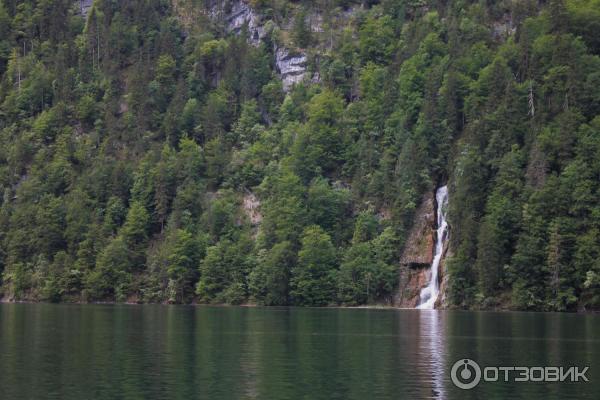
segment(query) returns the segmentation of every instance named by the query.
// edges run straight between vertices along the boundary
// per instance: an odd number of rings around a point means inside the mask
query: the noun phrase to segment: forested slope
[[[600,0],[429,1],[421,0],[354,1],[350,0],[291,1],[97,0],[82,13],[80,0],[1,0],[0,7],[0,268],[3,297],[10,300],[186,302],[282,305],[364,304],[390,301],[397,287],[399,258],[423,195],[448,182],[450,191],[447,300],[450,307],[567,310],[600,307]],[[242,18],[231,14],[242,8]]]

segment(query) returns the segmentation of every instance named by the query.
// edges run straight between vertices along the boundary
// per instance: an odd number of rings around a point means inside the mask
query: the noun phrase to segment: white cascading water
[[[417,309],[433,309],[439,294],[439,284],[438,279],[439,267],[443,254],[444,244],[447,238],[448,225],[446,219],[446,213],[448,201],[448,190],[446,185],[437,189],[436,193],[437,209],[437,232],[434,257],[431,267],[431,277],[428,285],[421,290],[420,297],[420,301]]]

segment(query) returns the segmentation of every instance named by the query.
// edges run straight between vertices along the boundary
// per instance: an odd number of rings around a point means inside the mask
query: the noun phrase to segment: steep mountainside
[[[506,0],[497,2],[404,0],[359,1],[213,0],[94,0],[0,0],[0,292],[5,300],[253,303],[270,305],[387,304],[415,306],[419,289],[427,283],[424,269],[431,263],[435,228],[433,194],[438,186],[449,184],[449,239],[442,265],[443,305],[448,307],[562,310],[600,308],[600,69],[600,0]]]

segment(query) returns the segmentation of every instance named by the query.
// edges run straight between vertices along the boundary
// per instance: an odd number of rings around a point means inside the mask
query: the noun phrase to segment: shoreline
[[[286,308],[309,309],[355,309],[399,311],[412,310],[417,310],[425,312],[436,311],[455,311],[470,312],[515,313],[541,313],[564,314],[600,314],[600,310],[553,311],[533,310],[515,310],[503,308],[495,309],[469,309],[447,308],[441,308],[421,310],[416,308],[398,307],[383,305],[368,305],[348,306],[338,305],[316,306],[297,306],[291,305],[273,306],[259,305],[254,303],[230,304],[221,303],[217,304],[192,303],[186,304],[161,302],[163,303],[154,303],[103,301],[91,302],[75,301],[71,302],[67,301],[59,302],[38,301],[30,300],[12,300],[4,298],[0,298],[0,304],[45,304],[68,305],[123,305],[138,306],[151,305],[204,307],[223,308],[231,307],[248,308]]]

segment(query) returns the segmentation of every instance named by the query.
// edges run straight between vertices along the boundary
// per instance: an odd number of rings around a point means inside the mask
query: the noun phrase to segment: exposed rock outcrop
[[[435,218],[434,200],[432,194],[428,193],[423,199],[421,204],[416,213],[413,226],[403,252],[400,259],[401,264],[413,267],[419,267],[428,266],[433,262],[433,257]]]
[[[217,1],[210,9],[209,14],[211,18],[223,21],[225,29],[228,33],[234,33],[239,34],[246,24],[249,36],[248,39],[253,45],[258,45],[265,36],[266,32],[265,28],[260,16],[252,8],[249,4],[243,1],[234,1],[229,3],[229,7],[225,8],[225,2]]]
[[[237,0],[227,3],[220,1],[216,1],[211,4],[209,8],[208,13],[211,19],[223,22],[226,33],[232,33],[241,34],[245,25],[247,27],[248,41],[257,47],[260,44],[274,25],[269,28],[267,24],[274,24],[273,21],[263,17],[258,13],[246,2],[242,0]],[[275,65],[281,79],[283,88],[286,92],[290,90],[292,86],[304,80],[307,70],[307,55],[301,50],[292,50],[281,45],[276,45],[274,50],[275,56]],[[313,29],[320,29],[320,20],[315,17],[315,25]]]
[[[243,207],[244,211],[248,217],[252,225],[258,225],[262,220],[262,215],[259,210],[260,206],[260,201],[255,194],[251,192],[247,192],[243,198]]]
[[[93,5],[93,0],[78,0],[77,2],[76,0],[77,7],[78,5],[80,16],[81,14],[84,19],[86,19],[89,12]]]
[[[514,35],[516,31],[511,14],[505,14],[501,19],[493,23],[492,28],[492,37],[497,40],[506,40],[509,36]]]
[[[394,300],[394,305],[398,307],[409,308],[414,308],[418,303],[421,289],[428,284],[431,272],[429,268],[433,260],[435,227],[435,206],[433,197],[430,192],[423,199],[416,213],[414,223],[400,259],[399,288]]]
[[[406,265],[401,265],[400,270],[399,289],[394,299],[394,306],[402,308],[414,308],[419,304],[420,293],[421,289],[427,285],[429,281],[430,270],[424,267],[416,268],[412,268]]]
[[[305,54],[301,53],[294,54],[285,48],[281,47],[276,49],[275,56],[276,66],[281,78],[284,91],[288,91],[293,85],[300,82],[304,79],[306,72],[306,66],[307,58]]]

